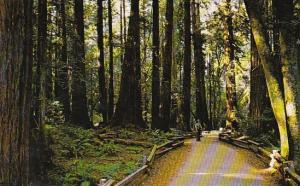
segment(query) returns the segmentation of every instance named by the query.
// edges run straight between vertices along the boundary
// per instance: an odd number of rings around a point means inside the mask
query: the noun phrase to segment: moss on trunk
[[[276,120],[278,124],[280,134],[281,150],[281,155],[285,158],[287,158],[289,154],[289,145],[287,128],[286,119],[285,106],[283,94],[280,88],[280,84],[275,72],[276,72],[275,65],[271,63],[273,63],[273,58],[271,52],[271,48],[269,44],[269,38],[260,15],[256,2],[249,0],[244,0],[249,17],[250,19],[251,27],[253,35],[263,67],[270,99]]]

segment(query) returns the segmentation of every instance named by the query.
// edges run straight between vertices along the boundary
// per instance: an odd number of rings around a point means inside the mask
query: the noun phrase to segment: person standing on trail
[[[197,119],[196,125],[195,123],[196,135],[196,140],[199,141],[200,141],[200,139],[202,135],[202,130],[203,130],[202,126],[199,119],[198,121]]]

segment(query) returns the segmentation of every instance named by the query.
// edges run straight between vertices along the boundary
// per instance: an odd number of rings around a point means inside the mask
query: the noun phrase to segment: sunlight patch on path
[[[262,180],[262,178],[257,178],[257,175],[253,174],[249,174],[237,173],[230,173],[226,174],[222,173],[189,173],[191,174],[198,175],[202,175],[217,176],[223,177],[238,178],[256,179]]]
[[[274,186],[279,185],[275,178],[274,180],[270,174],[263,174],[265,166],[262,162],[260,162],[254,154],[219,141],[216,135],[206,134],[201,140],[201,142],[195,142],[194,139],[186,141],[184,147],[178,149],[161,158],[155,163],[153,171],[148,178],[142,185],[147,186],[216,186],[220,185],[229,186],[233,185],[234,186],[268,186],[266,185]]]

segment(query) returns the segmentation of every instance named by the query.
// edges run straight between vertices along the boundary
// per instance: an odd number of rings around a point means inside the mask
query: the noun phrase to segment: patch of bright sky
[[[200,16],[201,22],[204,28],[206,27],[206,23],[210,18],[210,17],[213,13],[214,12],[218,9],[218,5],[220,2],[220,0],[214,0],[212,1],[208,0],[206,5],[203,5],[201,8],[200,12]],[[205,34],[209,34],[209,31],[205,29],[201,31],[203,32],[201,33]]]
[[[217,4],[221,3],[220,2],[220,0],[213,0],[215,1],[210,1],[207,8],[203,9],[202,7],[202,11],[203,13],[201,17],[203,21],[206,21],[213,12],[217,10]]]

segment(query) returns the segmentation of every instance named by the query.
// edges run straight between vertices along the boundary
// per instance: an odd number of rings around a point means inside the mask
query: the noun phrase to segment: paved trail
[[[245,150],[237,148],[219,141],[216,135],[210,135],[202,138],[200,142],[196,142],[195,139],[189,140],[186,141],[184,146],[159,159],[155,164],[152,172],[146,181],[141,185],[148,186],[219,186],[217,185],[226,186],[261,186],[267,185],[274,186],[279,185],[278,180],[276,175],[271,176],[266,170],[266,166],[256,158],[254,154]]]

